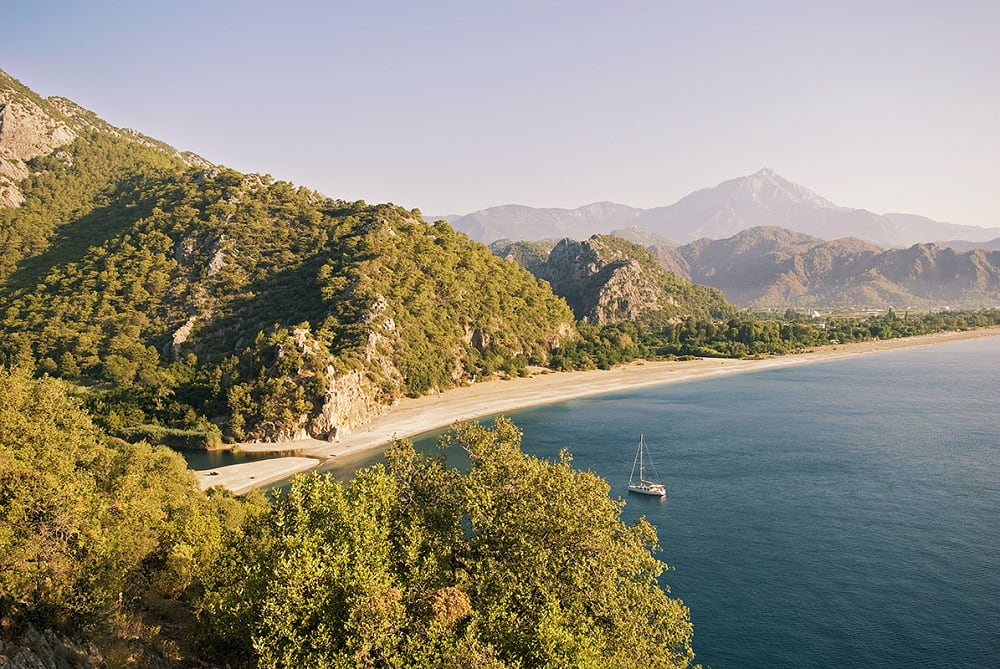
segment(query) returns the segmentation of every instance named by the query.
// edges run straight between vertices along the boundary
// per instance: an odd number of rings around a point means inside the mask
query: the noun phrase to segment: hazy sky
[[[645,208],[670,204],[689,192],[768,167],[843,206],[916,213],[955,223],[1000,227],[1000,0],[775,2],[565,1],[234,2],[1,0],[0,67],[39,93],[69,97],[116,125],[130,127],[239,170],[265,172],[346,200],[390,201],[431,214],[464,213],[502,203],[571,208],[604,199]]]

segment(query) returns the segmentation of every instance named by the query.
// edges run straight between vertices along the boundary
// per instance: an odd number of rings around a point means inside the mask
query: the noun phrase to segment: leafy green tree
[[[687,610],[679,600],[669,598],[655,583],[665,566],[649,553],[658,546],[654,528],[643,519],[630,526],[619,521],[623,502],[609,499],[609,484],[592,473],[572,470],[569,454],[564,451],[556,464],[521,454],[519,431],[507,420],[499,419],[490,430],[475,423],[458,425],[454,439],[468,450],[473,466],[467,476],[467,510],[472,533],[468,541],[468,589],[476,610],[473,624],[481,638],[499,648],[502,657],[522,659],[527,666],[630,666],[638,656],[654,666],[687,666],[693,656],[690,648],[691,628]]]
[[[178,597],[199,580],[205,568],[217,558],[225,528],[242,523],[242,504],[224,493],[206,497],[182,458],[168,449],[114,441],[95,426],[86,412],[67,393],[63,383],[52,378],[32,379],[28,371],[0,369],[0,627],[30,622],[38,625],[77,628],[104,624],[118,614],[139,608],[150,597]]]
[[[418,455],[407,441],[391,448],[386,466],[370,467],[345,486],[325,476],[299,477],[225,554],[208,585],[202,614],[224,654],[254,661],[265,667],[313,666],[432,667],[618,667],[633,666],[637,656],[650,666],[689,667],[692,629],[686,607],[656,584],[665,566],[649,553],[658,546],[654,529],[642,519],[629,526],[620,521],[622,501],[608,499],[609,486],[596,475],[573,470],[567,453],[554,464],[521,453],[519,431],[507,419],[498,419],[490,429],[473,423],[458,425],[449,441],[467,450],[473,465],[466,473],[447,466],[441,456]]]

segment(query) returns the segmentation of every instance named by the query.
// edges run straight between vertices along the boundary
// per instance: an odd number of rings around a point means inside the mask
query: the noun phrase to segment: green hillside
[[[147,424],[217,433],[236,439],[279,439],[309,435],[327,438],[368,420],[397,398],[460,384],[498,370],[513,372],[529,363],[544,364],[550,350],[575,332],[569,308],[526,271],[502,260],[444,223],[426,225],[416,210],[331,199],[268,176],[246,175],[225,168],[186,165],[182,155],[137,133],[116,130],[66,101],[56,105],[12,84],[2,90],[8,109],[67,127],[77,138],[50,152],[23,161],[31,175],[17,183],[24,203],[0,209],[0,362],[29,366],[90,388],[90,405],[113,431]]]

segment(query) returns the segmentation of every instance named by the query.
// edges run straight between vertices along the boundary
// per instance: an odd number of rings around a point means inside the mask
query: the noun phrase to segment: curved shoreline
[[[408,438],[465,420],[578,398],[680,382],[853,357],[868,354],[1000,335],[1000,326],[959,332],[947,332],[904,338],[824,346],[806,352],[756,360],[705,358],[687,361],[641,361],[608,370],[594,370],[578,372],[549,372],[522,378],[487,381],[433,395],[403,399],[377,419],[335,442],[312,439],[278,444],[242,444],[241,450],[252,452],[292,453],[303,457],[270,459],[196,471],[202,488],[221,485],[238,494],[291,477],[295,473],[311,470],[338,456],[378,448],[397,438]]]

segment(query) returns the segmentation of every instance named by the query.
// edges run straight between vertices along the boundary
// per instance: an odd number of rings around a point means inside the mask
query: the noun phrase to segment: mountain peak
[[[711,190],[717,192],[722,198],[730,201],[748,198],[750,203],[769,209],[773,209],[790,204],[799,207],[803,207],[813,210],[825,210],[829,209],[847,211],[847,209],[839,206],[820,196],[811,190],[780,175],[772,168],[766,166],[753,174],[726,182]]]

